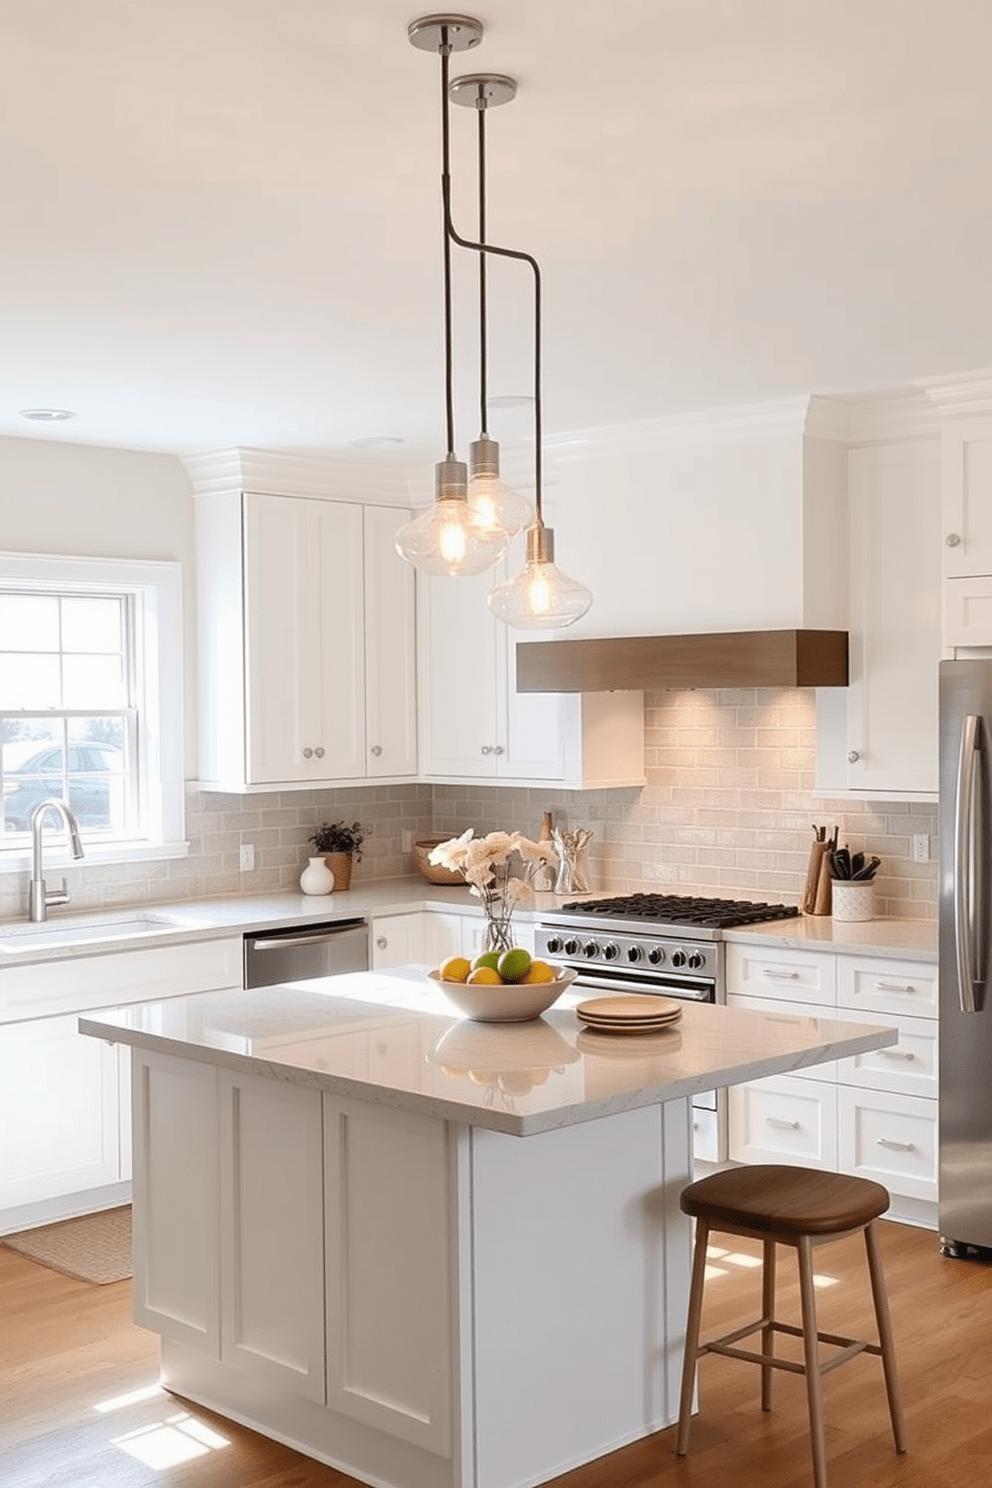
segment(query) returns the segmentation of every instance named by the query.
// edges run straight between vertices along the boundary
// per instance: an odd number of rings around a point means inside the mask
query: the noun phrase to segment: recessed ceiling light
[[[533,397],[529,395],[517,395],[509,394],[490,397],[487,401],[490,408],[499,409],[508,409],[524,407],[532,405],[534,401]]]
[[[403,443],[402,437],[380,435],[360,437],[349,441],[352,447],[363,450],[380,450],[397,446]]]
[[[77,416],[75,412],[70,410],[53,408],[33,408],[19,410],[20,416],[30,420],[41,422],[53,422],[69,420]]]

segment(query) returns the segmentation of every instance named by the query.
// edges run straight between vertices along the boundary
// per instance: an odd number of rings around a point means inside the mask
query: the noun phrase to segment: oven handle
[[[667,996],[702,1002],[713,1002],[715,998],[715,984],[703,985],[690,983],[653,981],[639,981],[634,979],[602,977],[597,975],[586,980],[581,971],[569,989],[573,992],[580,988],[614,991],[622,993]]]

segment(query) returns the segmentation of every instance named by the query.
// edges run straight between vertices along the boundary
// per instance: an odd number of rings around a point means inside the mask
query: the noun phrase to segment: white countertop
[[[78,1026],[86,1034],[211,1064],[249,1070],[260,1075],[523,1136],[691,1095],[716,1087],[794,1070],[897,1042],[896,1030],[867,1025],[686,1003],[681,1020],[670,1031],[648,1034],[602,1034],[583,1027],[573,1011],[580,998],[566,993],[542,1018],[519,1024],[484,1024],[462,1019],[441,991],[427,981],[423,966],[369,972],[240,992],[206,993],[83,1015]]]
[[[724,942],[764,943],[807,950],[821,949],[844,954],[869,954],[884,957],[936,962],[938,953],[937,940],[938,927],[936,920],[878,919],[862,922],[835,921],[829,916],[802,915],[798,917],[724,931]]]

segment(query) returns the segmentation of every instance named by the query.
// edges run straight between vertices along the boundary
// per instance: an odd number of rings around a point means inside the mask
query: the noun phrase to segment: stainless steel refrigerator
[[[939,1222],[943,1254],[965,1254],[969,1247],[992,1248],[992,991],[990,987],[992,854],[992,659],[940,663],[939,973],[940,991],[940,1093]]]

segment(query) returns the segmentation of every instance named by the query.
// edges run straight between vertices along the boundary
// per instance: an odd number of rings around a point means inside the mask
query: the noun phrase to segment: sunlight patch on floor
[[[163,1395],[164,1391],[160,1383],[156,1383],[95,1404],[92,1408],[99,1413],[109,1413]]]
[[[210,1451],[229,1446],[229,1440],[184,1411],[162,1421],[111,1439],[111,1444],[137,1459],[152,1470],[159,1471],[185,1463],[205,1455]]]

